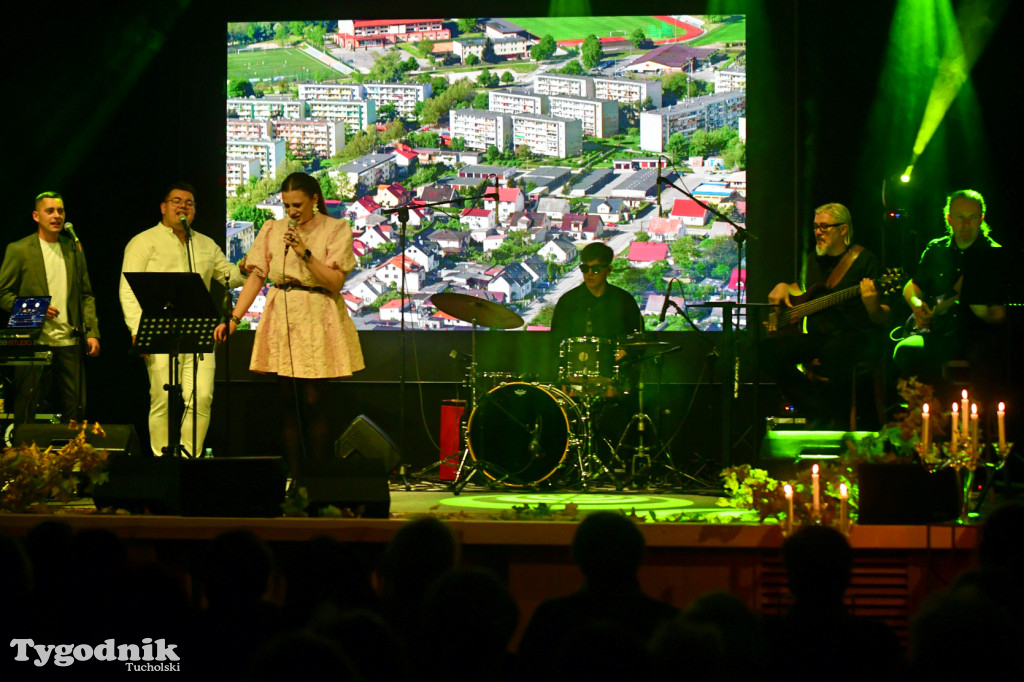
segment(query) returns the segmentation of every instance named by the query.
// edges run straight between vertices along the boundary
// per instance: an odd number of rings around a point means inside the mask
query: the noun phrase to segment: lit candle
[[[788,504],[787,527],[787,534],[792,532],[794,511],[794,493],[792,485],[788,484],[785,484],[784,489],[785,494]]]
[[[812,478],[813,500],[813,510],[815,517],[818,517],[820,513],[820,481],[819,466],[816,462],[812,468]]]
[[[998,405],[997,417],[998,423],[998,437],[1000,453],[1005,453],[1006,448],[1005,425],[1005,403],[1001,402]]]
[[[968,426],[969,404],[967,389],[962,389],[961,410],[961,416],[962,422],[961,426],[965,437],[969,435]]]
[[[970,451],[972,459],[977,456],[978,448],[978,429],[979,425],[977,403],[971,405],[971,412],[970,416],[971,426],[970,434],[971,442],[971,449]]]
[[[951,431],[950,446],[949,450],[950,454],[955,454],[958,448],[959,430],[959,405],[954,401],[952,405],[951,422]]]
[[[924,403],[922,406],[922,434],[921,439],[924,452],[927,453],[929,445],[929,433],[930,411],[930,407],[928,403]]]
[[[840,528],[841,532],[846,533],[848,530],[848,500],[849,494],[847,486],[845,483],[841,483],[839,488],[840,494],[841,511],[840,518]]]

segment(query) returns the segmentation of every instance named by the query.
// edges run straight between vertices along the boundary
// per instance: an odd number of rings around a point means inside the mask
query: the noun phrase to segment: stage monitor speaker
[[[803,459],[820,459],[840,457],[848,453],[847,441],[858,442],[867,435],[877,435],[867,432],[784,430],[769,430],[762,441],[759,456],[761,460],[780,459],[798,460]]]
[[[308,513],[312,516],[318,515],[320,509],[328,505],[343,509],[348,509],[355,515],[370,518],[389,518],[390,496],[386,472],[366,473],[364,464],[359,462],[352,463],[351,458],[346,460],[331,459],[309,460],[301,464],[300,484],[305,488],[309,501]]]
[[[859,498],[858,525],[919,525],[952,520],[958,517],[961,495],[955,471],[951,467],[930,474],[919,464],[866,463],[859,466]]]
[[[279,457],[253,457],[185,459],[174,457],[128,456],[123,453],[112,453],[108,470],[108,482],[97,486],[93,493],[94,503],[98,509],[119,508],[135,513],[214,517],[243,517],[260,518],[281,516],[285,492],[286,474],[283,459]]]
[[[181,512],[183,516],[272,518],[281,516],[286,487],[286,467],[282,457],[238,457],[218,458],[181,459]]]
[[[347,473],[351,476],[373,476],[380,475],[387,476],[401,461],[399,449],[395,444],[374,422],[364,415],[359,415],[335,442],[335,455],[348,464]]]
[[[97,509],[113,508],[124,509],[132,513],[160,515],[178,515],[181,511],[181,459],[170,457],[131,456],[123,452],[112,452],[108,464],[108,481],[95,487],[92,493],[93,501]]]
[[[52,445],[56,448],[62,447],[76,437],[78,430],[70,428],[68,424],[21,424],[16,426],[12,441],[15,445],[35,443],[38,447],[45,448]],[[107,450],[113,453],[125,453],[137,455],[141,452],[140,442],[133,425],[113,424],[101,426],[106,435],[93,434],[90,427],[86,429],[86,442],[99,450]]]

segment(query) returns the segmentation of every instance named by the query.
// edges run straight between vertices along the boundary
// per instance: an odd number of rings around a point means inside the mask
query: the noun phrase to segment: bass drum
[[[512,487],[528,486],[541,482],[553,475],[559,468],[574,444],[582,422],[582,417],[576,404],[562,391],[552,386],[515,382],[501,385],[488,392],[474,409],[468,421],[468,441],[470,454],[489,478]]]

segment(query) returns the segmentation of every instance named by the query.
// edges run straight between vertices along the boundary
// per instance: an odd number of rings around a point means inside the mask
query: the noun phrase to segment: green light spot
[[[546,504],[554,510],[564,509],[566,504],[574,503],[582,513],[598,511],[619,510],[656,511],[660,514],[676,511],[681,512],[686,507],[691,507],[695,504],[691,501],[665,497],[630,494],[619,495],[611,494],[565,494],[543,493],[512,493],[503,495],[457,496],[441,499],[438,504],[450,507],[458,507],[472,509],[490,509],[501,508],[510,509],[515,506]]]

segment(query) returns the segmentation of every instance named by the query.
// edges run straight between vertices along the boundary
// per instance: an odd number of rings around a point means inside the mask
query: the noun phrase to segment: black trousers
[[[46,398],[54,412],[62,414],[62,421],[81,419],[84,412],[85,392],[81,347],[77,344],[69,346],[47,347],[54,354],[51,365],[32,365],[15,367],[14,380],[16,395],[14,405],[14,415],[16,423],[30,423],[34,421],[41,401]]]
[[[894,350],[894,361],[904,379],[915,375],[921,382],[934,385],[946,401],[956,398],[956,391],[945,385],[942,375],[942,365],[951,360],[967,360],[970,365],[970,383],[971,391],[983,407],[992,408],[992,403],[998,400],[999,396],[1007,393],[1011,361],[1009,330],[1002,325],[974,330],[961,330],[948,334],[925,334],[909,337],[901,341]]]
[[[773,377],[785,397],[811,419],[830,423],[837,428],[844,427],[848,420],[853,367],[861,361],[879,357],[879,341],[869,335],[848,333],[831,335],[809,334],[779,335],[762,340],[760,348],[762,365]],[[802,364],[806,370],[810,369],[814,379],[798,369],[797,364]]]

